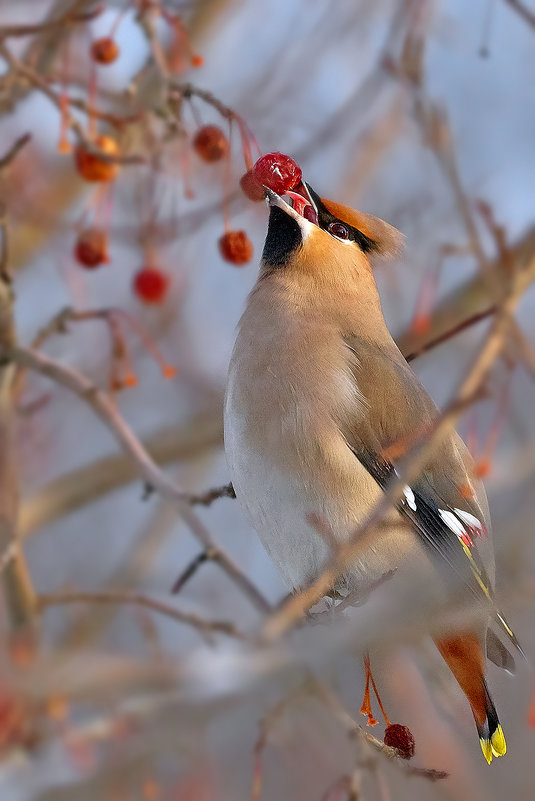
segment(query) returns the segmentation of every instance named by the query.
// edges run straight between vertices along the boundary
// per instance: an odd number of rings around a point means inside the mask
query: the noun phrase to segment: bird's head
[[[397,229],[380,219],[320,197],[304,180],[294,191],[288,191],[284,197],[265,187],[266,200],[270,208],[269,224],[262,257],[262,266],[265,272],[282,269],[303,271],[316,274],[335,273],[339,281],[356,272],[369,271],[375,257],[387,257],[395,255],[401,248],[403,236]]]

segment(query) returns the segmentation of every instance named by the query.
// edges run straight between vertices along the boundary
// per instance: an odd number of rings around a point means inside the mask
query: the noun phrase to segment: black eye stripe
[[[360,231],[347,223],[337,218],[327,210],[317,193],[307,184],[308,189],[318,211],[318,223],[319,227],[331,234],[329,229],[331,225],[340,224],[348,231],[348,235],[345,241],[352,241],[356,243],[363,252],[368,252],[377,248],[375,242]],[[332,236],[337,236],[333,232]],[[338,236],[337,238],[343,238]]]

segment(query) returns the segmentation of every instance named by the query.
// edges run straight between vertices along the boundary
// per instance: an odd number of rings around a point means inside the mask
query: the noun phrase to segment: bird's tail
[[[503,756],[506,752],[506,743],[496,710],[488,690],[484,675],[484,669],[485,659],[483,649],[479,638],[475,633],[469,632],[440,639],[436,641],[437,647],[454,675],[470,704],[474,717],[479,735],[481,747],[486,760],[490,764],[494,756]]]

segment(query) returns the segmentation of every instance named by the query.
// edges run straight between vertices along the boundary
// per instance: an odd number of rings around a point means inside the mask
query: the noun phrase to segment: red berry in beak
[[[302,173],[300,168],[292,158],[279,152],[273,152],[261,157],[256,163],[253,168],[253,172],[254,176],[259,183],[269,188],[280,195],[297,186],[301,181],[302,177]]]
[[[237,266],[241,266],[249,262],[253,255],[253,246],[245,231],[228,231],[219,239],[219,248],[223,259]]]
[[[220,128],[214,125],[206,125],[199,129],[193,140],[193,147],[198,156],[204,161],[209,163],[218,161],[225,157],[229,151],[229,146],[228,139]]]

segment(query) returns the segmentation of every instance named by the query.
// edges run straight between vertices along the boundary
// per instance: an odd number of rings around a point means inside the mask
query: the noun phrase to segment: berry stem
[[[366,673],[366,683],[365,700],[367,693],[369,699],[369,683],[371,682],[372,687],[378,702],[387,727],[390,725],[390,721],[387,715],[383,705],[374,680],[373,675],[371,671],[369,654],[367,652],[364,657],[364,662]],[[371,710],[371,703],[370,708]]]

